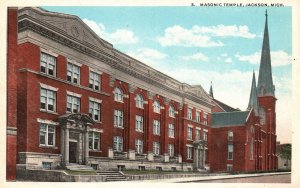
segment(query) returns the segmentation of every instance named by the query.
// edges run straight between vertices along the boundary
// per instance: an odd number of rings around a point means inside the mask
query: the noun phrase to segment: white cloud
[[[222,55],[221,53],[221,57],[227,57],[229,55],[227,53],[223,53]]]
[[[225,62],[230,64],[231,62],[232,64],[232,59],[233,58],[229,57],[224,60]]]
[[[165,33],[163,37],[159,37],[157,38],[160,44],[165,47],[166,46],[175,46],[194,47],[208,47],[223,46],[223,43],[219,41],[213,41],[212,42],[211,37],[203,35],[199,33],[195,33],[193,30],[189,30],[177,25],[173,26],[165,29]]]
[[[282,66],[287,65],[291,63],[291,56],[285,52],[281,50],[279,51],[271,51],[271,60],[272,66]],[[244,61],[248,62],[252,64],[260,64],[261,52],[255,52],[254,54],[248,55],[241,55],[237,53],[235,56],[239,61]]]
[[[135,34],[131,31],[124,29],[119,29],[117,30],[113,33],[111,33],[110,37],[113,42],[114,40],[114,43],[131,44],[136,43],[138,42],[138,38],[133,35]]]
[[[256,35],[249,32],[248,26],[243,25],[243,26],[230,25],[228,26],[223,25],[211,26],[200,26],[196,25],[189,29],[184,28],[178,25],[174,25],[174,26],[166,28],[164,35],[157,38],[159,42],[162,46],[173,46],[196,47],[210,47],[221,46],[225,45],[222,42],[213,40],[211,37],[238,37],[247,38],[251,39],[256,37]]]
[[[199,53],[194,54],[189,56],[184,56],[180,57],[184,60],[189,61],[203,61],[207,62],[209,58],[203,54],[199,52]]]
[[[109,33],[105,31],[105,27],[102,23],[98,23],[92,20],[86,19],[86,18],[82,20],[100,37],[114,44],[133,44],[138,42],[139,40],[134,34],[132,31],[125,29],[119,29],[113,32],[114,33]]]
[[[159,70],[161,63],[167,56],[167,54],[162,53],[154,49],[144,48],[140,49],[139,49],[133,52],[129,52],[127,53],[128,55],[133,57],[138,60],[148,65],[158,69]]]
[[[256,37],[256,35],[249,32],[249,30],[248,26],[244,25],[240,26],[234,25],[224,26],[226,25],[208,26],[201,26],[195,25],[197,26],[193,26],[192,30],[193,30],[197,33],[209,34],[213,36],[224,37],[238,37],[247,38],[251,39]]]
[[[85,23],[100,37],[104,37],[103,36],[105,32],[105,26],[101,23],[96,23],[95,21],[86,19],[85,17],[83,20],[84,24]]]

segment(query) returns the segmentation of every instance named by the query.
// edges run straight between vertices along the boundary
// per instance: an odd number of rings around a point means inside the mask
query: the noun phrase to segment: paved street
[[[175,183],[226,183],[291,183],[291,173],[287,172],[279,172],[275,173],[268,173],[246,174],[237,174],[233,175],[217,174],[212,174],[209,176],[187,177],[181,178],[161,179],[147,180],[143,180],[143,182],[154,182]]]
[[[288,174],[284,175],[278,175],[268,176],[252,177],[236,178],[232,179],[228,179],[212,180],[198,181],[200,183],[291,183],[291,174]],[[197,181],[193,182],[193,183],[197,182]]]

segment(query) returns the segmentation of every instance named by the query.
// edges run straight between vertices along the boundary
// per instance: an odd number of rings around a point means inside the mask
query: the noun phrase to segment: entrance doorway
[[[77,163],[77,159],[76,161],[77,155],[77,142],[69,142],[69,162],[72,163]]]

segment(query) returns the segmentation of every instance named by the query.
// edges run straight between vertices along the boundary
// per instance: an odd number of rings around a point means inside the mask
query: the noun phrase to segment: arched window
[[[156,99],[154,102],[154,112],[156,113],[160,113],[160,104]]]
[[[259,110],[260,122],[261,125],[264,125],[265,123],[265,109],[261,107]]]
[[[120,88],[116,87],[114,91],[114,100],[116,101],[123,102],[124,93],[123,92]]]
[[[169,117],[175,117],[175,111],[173,106],[171,105],[170,104],[169,111]]]
[[[144,102],[144,101],[143,97],[139,94],[137,94],[136,99],[136,107],[141,108],[143,108]]]

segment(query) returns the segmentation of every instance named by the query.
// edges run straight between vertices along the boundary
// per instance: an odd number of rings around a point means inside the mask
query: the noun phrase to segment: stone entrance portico
[[[88,164],[89,154],[89,135],[88,133],[89,127],[95,123],[92,118],[91,118],[86,114],[77,113],[75,114],[66,114],[59,117],[59,121],[61,126],[61,146],[62,162],[62,166],[67,166],[69,163]]]
[[[206,141],[202,140],[197,140],[193,142],[194,150],[194,159],[193,164],[194,162],[193,166],[194,170],[203,169],[205,168],[206,148],[207,150],[206,145]]]

